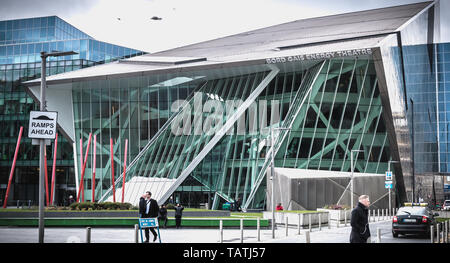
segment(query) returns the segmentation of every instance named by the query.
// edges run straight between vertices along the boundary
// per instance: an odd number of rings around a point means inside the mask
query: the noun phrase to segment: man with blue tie
[[[152,192],[148,191],[140,198],[139,207],[140,218],[153,218],[158,217],[159,209],[158,203],[153,199],[151,199],[151,193]],[[153,227],[149,228],[144,228],[146,240],[145,239],[144,243],[149,243],[149,230],[151,231],[154,237],[153,242],[155,242],[157,238],[157,234]]]

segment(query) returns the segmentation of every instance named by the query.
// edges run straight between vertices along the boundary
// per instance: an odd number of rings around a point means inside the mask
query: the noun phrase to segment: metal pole
[[[259,243],[260,239],[260,219],[258,216],[257,221],[257,240]]]
[[[431,243],[434,243],[434,227],[432,224],[430,227],[431,240],[430,238]]]
[[[354,204],[353,193],[354,189],[353,178],[354,169],[353,164],[353,151],[351,151],[351,173],[350,186],[351,184],[350,190],[351,206],[352,210],[354,208]]]
[[[306,231],[305,232],[306,243],[310,243],[310,231],[308,230]]]
[[[86,230],[86,243],[91,243],[91,227],[87,227]]]
[[[288,218],[286,215],[285,222],[286,234],[286,238],[288,235]]]
[[[92,173],[92,184],[91,191],[92,193],[91,202],[95,202],[95,183],[96,165],[96,135],[94,135],[93,156]]]
[[[346,209],[344,209],[344,224],[346,228],[347,226],[347,216]]]
[[[271,125],[270,129],[271,137],[271,146],[272,150],[271,155],[271,197],[272,215],[272,238],[275,239],[275,213],[274,194],[274,142],[273,129]]]
[[[312,229],[312,224],[311,215],[309,212],[308,216],[309,230],[311,233]]]
[[[331,229],[331,216],[329,212],[328,213],[328,229]]]
[[[135,224],[135,243],[139,243],[139,228],[138,224]]]
[[[319,231],[321,231],[321,213],[318,213],[319,227]]]
[[[381,243],[381,229],[379,228],[377,228],[377,243]]]
[[[45,140],[43,139],[39,139],[40,151],[40,156],[39,169],[40,173],[39,180],[39,232],[39,243],[44,243],[44,178],[45,174],[44,170]],[[46,60],[47,56],[45,52],[41,52],[41,78],[40,101],[40,111],[46,111],[46,98],[45,94],[46,90]]]
[[[301,215],[303,215],[299,213],[298,216],[298,235],[302,234],[301,233]]]
[[[437,243],[440,243],[440,223],[437,223],[437,234],[436,232],[437,239]]]
[[[219,226],[219,239],[220,243],[223,243],[223,221],[221,218]]]
[[[337,226],[337,228],[339,228],[340,220],[340,210],[338,213]]]
[[[244,237],[243,231],[244,227],[243,224],[243,220],[241,217],[240,222],[240,243],[243,243]]]

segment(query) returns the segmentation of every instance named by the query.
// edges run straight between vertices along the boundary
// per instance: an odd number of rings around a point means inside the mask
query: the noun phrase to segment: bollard
[[[380,209],[377,209],[377,221],[380,221]]]
[[[135,233],[135,243],[139,243],[139,225],[137,224],[134,225]]]
[[[260,219],[258,216],[257,221],[257,240],[259,243],[260,239]]]
[[[321,231],[321,213],[318,214],[319,226],[319,231]]]
[[[370,224],[371,216],[371,211],[372,210],[368,209],[368,221]]]
[[[243,219],[240,219],[240,243],[243,243]]]
[[[223,221],[221,218],[219,225],[219,242],[222,243],[223,243]],[[259,223],[259,219],[258,217],[258,221]]]
[[[392,219],[395,214],[395,208],[392,208],[392,215],[391,217]]]
[[[436,228],[437,226],[436,231],[437,231],[436,236],[437,237],[436,240],[437,238],[437,243],[440,243],[440,223],[437,223]]]
[[[331,229],[331,216],[329,212],[328,215],[328,229]]]
[[[336,214],[338,214],[337,224],[337,228],[339,228],[340,218],[340,211]]]
[[[288,217],[286,216],[285,224],[286,232],[286,238],[288,235],[288,229],[289,231],[288,226]]]
[[[87,227],[86,230],[86,243],[91,243],[91,227]]]
[[[301,229],[302,221],[301,223],[302,214],[299,213],[298,216],[298,235],[302,234],[301,233]]]
[[[430,227],[430,231],[431,239],[430,238],[431,243],[434,243],[434,228],[432,224]]]
[[[305,233],[306,243],[310,243],[310,231],[306,230],[308,231],[305,231]]]
[[[381,209],[381,221],[385,220],[384,219],[384,209]]]
[[[345,208],[344,211],[344,226],[347,227],[347,214]]]
[[[377,228],[377,242],[375,243],[381,243],[381,229],[379,228]]]
[[[309,224],[309,230],[311,233],[312,229],[312,224],[311,215],[309,212],[308,216]]]

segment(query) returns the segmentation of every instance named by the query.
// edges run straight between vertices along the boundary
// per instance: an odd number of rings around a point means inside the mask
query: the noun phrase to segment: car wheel
[[[393,231],[392,234],[394,238],[397,238],[398,237],[398,233]]]

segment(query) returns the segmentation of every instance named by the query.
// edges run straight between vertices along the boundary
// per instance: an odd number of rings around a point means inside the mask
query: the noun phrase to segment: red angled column
[[[128,141],[126,138],[125,143],[125,148],[124,165],[123,176],[122,193],[122,203],[124,203],[125,184],[126,180],[126,172],[127,156]]]
[[[20,129],[18,139],[16,146],[13,162],[11,169],[7,187],[7,189],[3,205],[3,208],[6,208],[7,202],[9,195],[10,188],[14,172],[17,158],[19,147],[23,131],[23,127],[21,125]]]
[[[116,202],[115,193],[115,186],[114,169],[114,162],[113,157],[114,159],[113,150],[113,140],[114,139],[110,138],[110,143],[111,161],[111,180],[112,184],[113,198],[113,202]]]
[[[94,157],[93,155],[92,179],[92,191],[91,189],[92,195],[91,202],[95,202],[95,182],[96,164],[96,135],[94,135],[94,143],[93,148],[94,146],[93,153]]]
[[[52,173],[51,190],[51,194],[50,201],[53,206],[54,200],[55,182],[56,163],[57,148],[58,134],[59,133],[56,133],[56,135],[54,145],[53,161],[52,168]]]
[[[46,144],[44,147],[44,161],[45,183],[46,201],[46,206],[49,206],[49,198],[48,181],[48,168],[47,163]]]
[[[84,201],[84,179],[85,169],[86,167],[89,150],[90,145],[92,137],[92,133],[90,133],[89,136],[88,143],[84,159],[83,164],[83,165],[81,173],[80,188],[77,197],[77,202],[79,202],[80,195],[83,190],[83,203]]]
[[[80,142],[80,169],[81,167],[80,171],[80,175],[81,177],[81,173],[83,165],[83,146],[82,139],[83,135],[81,133]],[[84,189],[82,187],[81,180],[80,181],[79,188],[78,190],[84,191]],[[77,198],[77,202],[79,201]],[[80,180],[81,178],[80,176]]]

